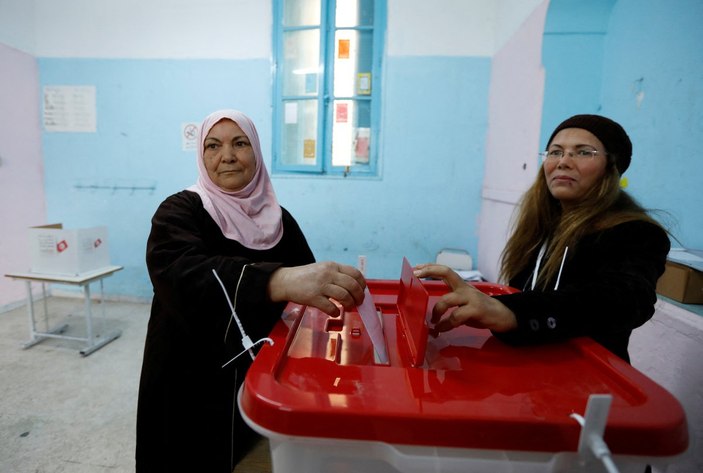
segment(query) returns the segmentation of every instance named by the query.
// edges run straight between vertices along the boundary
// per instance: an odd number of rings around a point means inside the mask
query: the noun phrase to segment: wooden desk
[[[107,267],[73,276],[68,276],[30,272],[4,274],[8,278],[25,281],[27,289],[28,313],[30,328],[30,340],[22,346],[26,349],[48,338],[53,338],[83,341],[87,344],[79,353],[83,356],[87,356],[120,336],[122,331],[115,331],[104,334],[94,334],[92,307],[90,291],[90,283],[100,282],[100,301],[102,308],[102,315],[104,320],[104,307],[103,300],[104,296],[103,279],[122,269],[122,266],[107,266]],[[48,325],[48,316],[46,284],[59,284],[79,286],[83,288],[84,298],[84,314],[86,322],[86,337],[81,337],[63,335],[69,324],[62,324],[50,329]],[[38,330],[35,316],[34,301],[31,284],[41,282],[44,305],[44,331]]]

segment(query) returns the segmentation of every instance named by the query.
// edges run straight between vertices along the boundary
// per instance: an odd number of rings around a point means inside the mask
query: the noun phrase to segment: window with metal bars
[[[309,173],[327,175],[376,176],[380,113],[380,76],[382,63],[386,10],[386,0],[274,0],[274,141],[273,173]]]

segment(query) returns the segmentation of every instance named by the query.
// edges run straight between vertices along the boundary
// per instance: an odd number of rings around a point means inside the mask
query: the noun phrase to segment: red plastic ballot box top
[[[275,343],[262,347],[248,373],[239,397],[242,413],[249,422],[263,430],[290,436],[363,440],[409,445],[544,452],[577,451],[581,427],[570,415],[584,414],[590,394],[611,394],[612,400],[604,437],[613,454],[664,457],[682,454],[688,447],[688,431],[682,406],[670,393],[589,338],[577,338],[562,343],[537,346],[510,347],[492,336],[490,331],[462,326],[435,338],[427,336],[427,321],[436,300],[449,289],[442,281],[419,281],[405,265],[400,281],[368,280],[368,285],[383,325],[389,364],[376,363],[373,346],[357,312],[349,310],[334,318],[316,309],[290,303],[270,336]],[[516,292],[510,287],[474,282],[475,287],[490,295]]]

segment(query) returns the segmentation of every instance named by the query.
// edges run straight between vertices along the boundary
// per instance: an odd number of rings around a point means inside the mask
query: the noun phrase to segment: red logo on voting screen
[[[96,248],[98,247],[102,244],[102,240],[99,238],[95,240],[93,244],[95,249]]]
[[[66,240],[61,240],[63,241],[58,242],[56,246],[58,252],[60,253],[64,251],[68,248],[68,244],[67,244]]]

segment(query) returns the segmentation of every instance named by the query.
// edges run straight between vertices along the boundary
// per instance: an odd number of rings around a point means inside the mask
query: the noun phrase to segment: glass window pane
[[[384,26],[376,23],[385,16],[386,0],[274,0],[276,40],[274,103],[276,120],[274,142],[275,149],[274,172],[296,172],[334,174],[351,172],[365,175],[376,172],[376,163],[369,158],[376,155],[375,140],[379,133],[377,116],[379,108],[376,102],[380,76],[373,77],[380,65],[382,49],[373,50],[383,44]],[[375,18],[376,8],[381,13]]]
[[[299,95],[317,95],[319,79],[319,29],[296,31],[284,33],[283,40],[283,60],[281,64],[281,74],[283,79],[282,92],[284,96]]]
[[[320,14],[321,10],[320,5],[320,0],[284,0],[283,17],[283,24],[286,26],[311,26],[320,24]]]
[[[288,165],[316,165],[318,161],[317,151],[318,145],[317,140],[318,100],[289,100],[283,101],[283,108],[281,128],[281,163]]]
[[[341,0],[337,2],[335,15],[336,17],[335,22],[337,27],[364,26],[373,26],[374,4],[374,0]]]
[[[369,163],[370,135],[370,103],[366,101],[346,100],[334,100],[332,142],[332,166],[350,166],[354,164]]]
[[[370,87],[372,63],[372,41],[373,35],[371,31],[337,30],[335,37],[334,82],[334,96],[339,97],[349,97],[357,94],[370,95],[370,88],[359,90],[360,85],[365,84]]]

